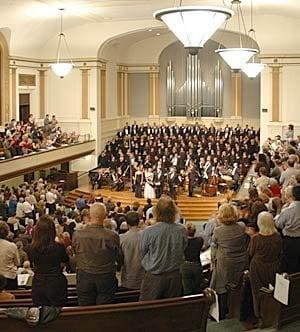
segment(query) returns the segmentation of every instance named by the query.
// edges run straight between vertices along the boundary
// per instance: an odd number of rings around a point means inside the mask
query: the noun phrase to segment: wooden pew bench
[[[177,332],[206,332],[208,314],[210,305],[213,301],[213,297],[210,291],[206,290],[203,294],[193,296],[141,302],[83,307],[64,308],[57,319],[45,325],[41,325],[34,327],[28,326],[26,322],[8,318],[4,313],[0,313],[0,325],[1,331],[10,332],[38,332],[42,331],[53,332],[61,331],[84,332],[92,332],[97,331],[114,332],[118,331],[127,332],[148,332],[152,331]]]
[[[0,304],[0,308],[19,307],[32,307],[33,305],[31,297],[31,291],[26,290],[28,291],[19,292],[21,291],[15,291],[11,293],[16,294],[16,292],[20,294],[21,293],[23,297],[16,297],[16,300],[12,301],[1,301]],[[126,291],[116,292],[115,295],[113,302],[114,304],[121,303],[126,303],[131,302],[138,301],[140,293],[138,289],[133,291]],[[78,301],[77,294],[73,295],[69,295],[69,290],[68,293],[67,307],[73,307],[78,305]],[[74,294],[73,290],[72,290],[71,294]],[[27,295],[26,297],[24,296]]]
[[[273,327],[279,330],[283,326],[300,320],[300,273],[296,273],[288,276],[289,281],[290,279],[289,294],[289,301],[287,306],[277,301],[274,297],[274,292],[267,289],[262,288],[260,292],[259,306],[260,314],[260,328]]]

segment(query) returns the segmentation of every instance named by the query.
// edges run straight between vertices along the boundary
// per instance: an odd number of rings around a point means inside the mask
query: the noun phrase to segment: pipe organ
[[[166,80],[167,108],[169,117],[178,115],[179,110],[184,110],[184,115],[188,117],[200,117],[205,116],[222,117],[224,89],[224,82],[219,60],[213,69],[213,73],[209,73],[211,80],[204,80],[204,76],[203,74],[205,69],[201,64],[201,60],[198,54],[193,56],[189,54],[186,58],[185,73],[185,83],[180,87],[176,87],[176,80],[174,68],[172,61],[168,61]],[[179,91],[184,90],[184,100],[179,103],[177,99]]]

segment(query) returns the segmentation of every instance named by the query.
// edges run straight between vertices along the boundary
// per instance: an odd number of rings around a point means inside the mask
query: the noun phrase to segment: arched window
[[[0,124],[4,126],[4,123],[10,120],[9,101],[9,54],[8,45],[6,40],[3,34],[0,31]]]

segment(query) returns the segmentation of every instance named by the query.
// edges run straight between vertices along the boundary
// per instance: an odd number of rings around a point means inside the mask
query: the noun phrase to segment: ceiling
[[[58,8],[66,8],[64,22],[65,30],[68,30],[89,24],[94,24],[105,23],[105,28],[109,29],[109,23],[113,26],[116,22],[127,21],[135,21],[142,20],[150,25],[153,20],[152,15],[155,10],[167,7],[172,7],[179,4],[179,0],[69,0],[0,0],[0,28],[9,28],[10,32],[10,45],[13,53],[18,52],[22,49],[26,49],[42,47],[47,41],[56,36],[59,28],[58,12]],[[300,0],[253,0],[255,8],[255,15],[279,15],[300,19]],[[183,0],[183,5],[214,5],[223,6],[224,2],[226,6],[230,6],[230,0]],[[249,8],[251,0],[242,0],[242,4],[245,14],[249,13]]]

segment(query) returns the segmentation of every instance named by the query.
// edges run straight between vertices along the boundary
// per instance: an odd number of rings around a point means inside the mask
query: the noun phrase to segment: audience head
[[[140,220],[139,215],[137,212],[131,211],[126,213],[126,220],[127,224],[129,227],[133,227],[138,226]]]
[[[100,203],[94,203],[90,208],[90,223],[94,224],[103,225],[106,217],[106,209],[104,204]]]
[[[140,206],[140,203],[138,201],[134,201],[132,205],[132,210],[136,212],[137,212]]]
[[[32,246],[35,249],[42,251],[55,243],[56,232],[55,225],[52,218],[51,217],[47,215],[42,215],[35,226],[33,231]]]
[[[0,221],[0,239],[7,239],[8,236],[10,231],[9,227],[7,223],[3,221]]]
[[[238,219],[238,215],[237,210],[232,204],[228,203],[223,203],[219,209],[218,214],[218,219],[221,224],[227,225],[231,225],[236,223]]]
[[[297,185],[293,187],[292,192],[293,197],[295,201],[300,201],[300,185]]]
[[[174,202],[169,196],[162,196],[158,201],[156,206],[154,210],[154,213],[156,221],[159,222],[174,223],[178,210],[175,203]]]
[[[271,235],[277,232],[272,214],[268,212],[262,212],[258,215],[258,219],[257,224],[259,229],[259,233],[263,235]]]
[[[192,223],[187,223],[186,225],[187,233],[189,237],[194,237],[194,236],[196,232],[196,228],[194,224]]]

